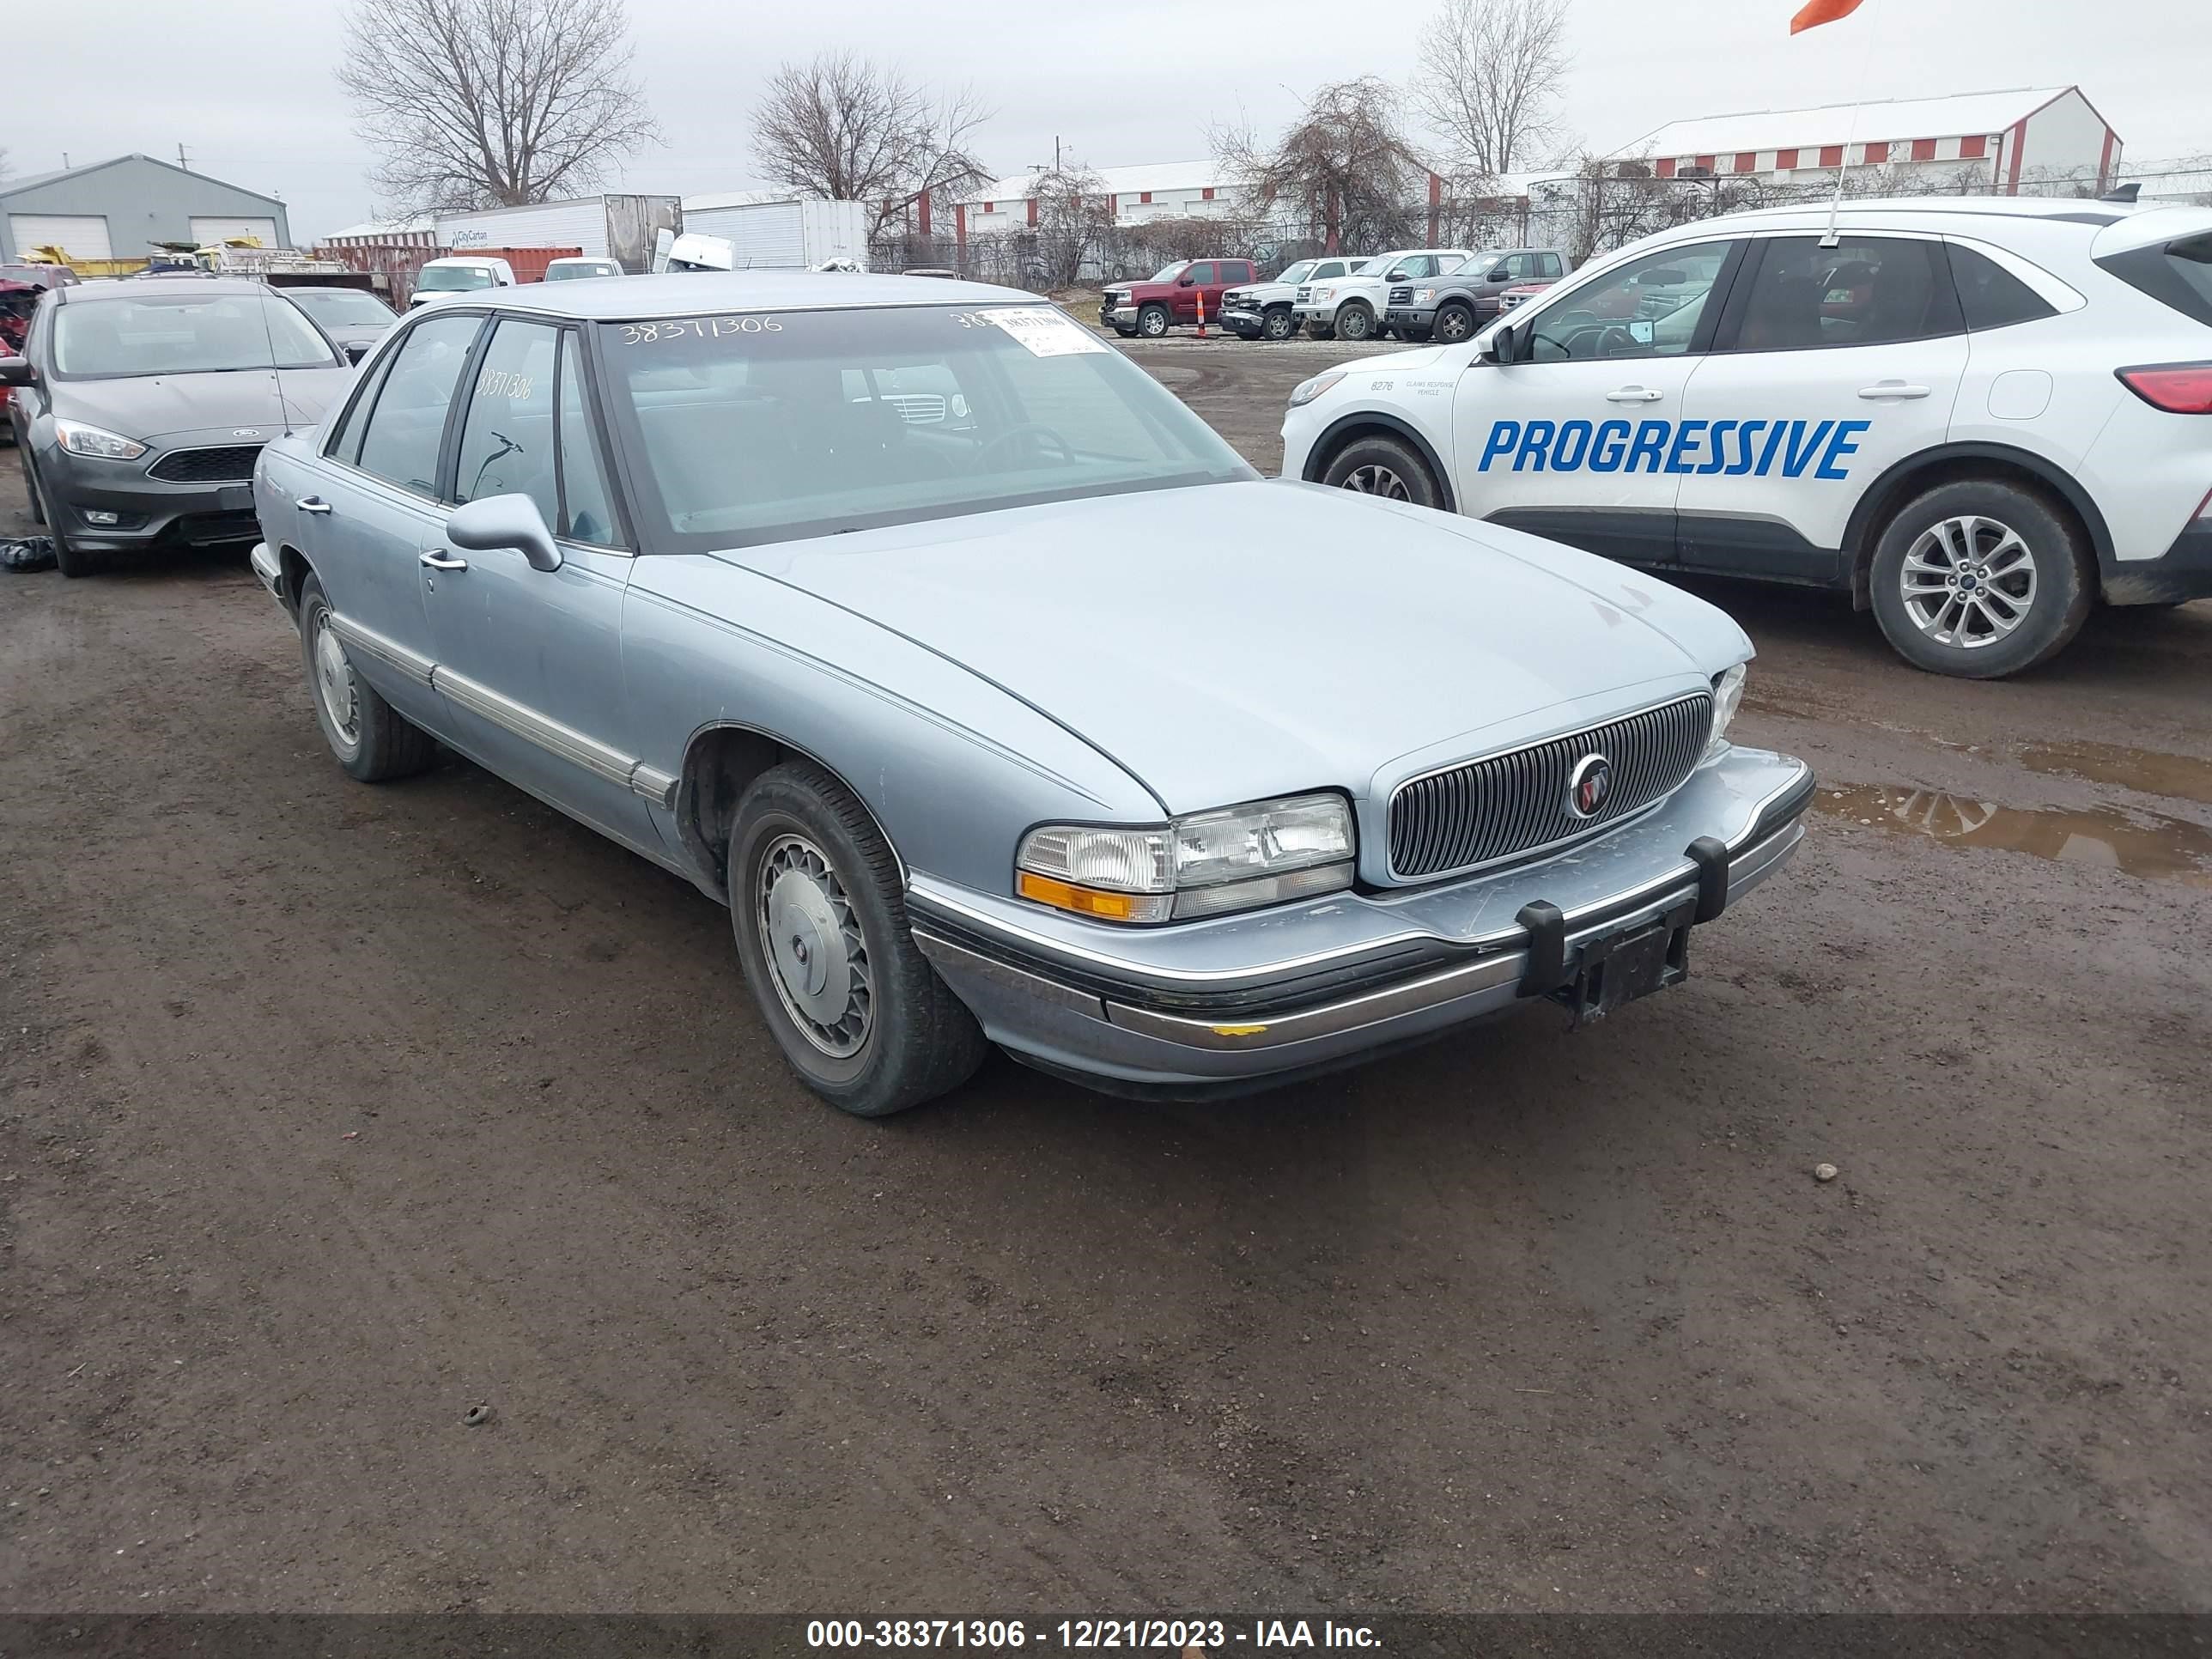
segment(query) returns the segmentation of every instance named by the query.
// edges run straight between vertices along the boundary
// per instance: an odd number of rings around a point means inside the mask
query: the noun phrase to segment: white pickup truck
[[[1337,280],[1347,276],[1367,261],[1360,256],[1330,255],[1294,262],[1272,281],[1232,288],[1224,294],[1219,324],[1247,340],[1283,341],[1295,337],[1299,325],[1291,310],[1299,284]]]
[[[1390,283],[1440,276],[1455,269],[1470,256],[1469,251],[1459,249],[1409,249],[1387,252],[1366,262],[1353,272],[1334,282],[1309,282],[1299,284],[1291,307],[1295,321],[1317,339],[1340,337],[1349,342],[1363,342],[1374,337],[1386,310],[1387,292]]]

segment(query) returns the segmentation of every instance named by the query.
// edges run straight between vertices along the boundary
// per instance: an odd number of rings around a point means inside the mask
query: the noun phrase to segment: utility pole
[[[1056,175],[1060,172],[1062,164],[1061,153],[1061,142],[1060,137],[1055,134],[1054,143],[1054,172]]]
[[[184,144],[180,141],[177,148],[178,165],[181,170],[190,171],[189,161]]]

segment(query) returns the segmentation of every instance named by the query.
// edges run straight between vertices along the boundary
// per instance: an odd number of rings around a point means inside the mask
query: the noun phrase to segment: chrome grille
[[[1687,778],[1709,744],[1712,716],[1711,695],[1700,692],[1599,726],[1461,764],[1408,781],[1391,797],[1389,822],[1390,872],[1399,880],[1419,879],[1459,872],[1561,847],[1591,836],[1670,793]],[[1612,791],[1596,815],[1586,819],[1573,816],[1566,798],[1577,763],[1591,754],[1603,755],[1612,766]]]
[[[179,449],[161,456],[149,469],[149,476],[168,482],[193,483],[243,482],[251,480],[261,444]]]
[[[940,394],[920,393],[884,393],[884,400],[894,406],[907,424],[940,424],[945,418],[948,400]]]
[[[1392,288],[1389,290],[1387,304],[1393,306],[1411,305],[1414,289],[1410,285]]]

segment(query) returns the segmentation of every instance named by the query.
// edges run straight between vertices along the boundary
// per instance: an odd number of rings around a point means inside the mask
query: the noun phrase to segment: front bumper
[[[58,511],[71,545],[91,551],[125,550],[164,544],[201,546],[248,541],[259,534],[251,483],[175,483],[149,477],[146,469],[159,455],[129,462],[113,462],[72,455],[50,446],[35,454],[40,483],[51,511]],[[116,514],[119,524],[95,524],[86,516],[94,512]]]
[[[1247,338],[1258,338],[1264,330],[1264,314],[1260,311],[1224,310],[1216,319],[1217,325]]]
[[[1431,331],[1437,309],[1432,307],[1393,307],[1384,313],[1385,325],[1401,330]]]
[[[2170,604],[2212,598],[2212,520],[2199,519],[2181,534],[2164,555],[2148,560],[2109,560],[2102,571],[2102,593],[2106,603],[2117,605]]]
[[[1139,307],[1133,305],[1124,306],[1102,306],[1101,320],[1112,327],[1132,328],[1135,326],[1139,314]]]
[[[1157,929],[1114,929],[914,874],[907,896],[915,942],[993,1038],[1019,1058],[1110,1091],[1194,1096],[1268,1086],[1426,1038],[1571,983],[1587,946],[1692,905],[1697,922],[1710,921],[1771,875],[1796,852],[1814,787],[1809,767],[1791,757],[1738,747],[1705,766],[1661,805],[1559,858],[1470,880],[1332,897],[1298,906]]]
[[[254,575],[274,599],[289,611],[290,607],[283,590],[281,566],[276,556],[265,541],[254,543],[249,556],[249,563]]]

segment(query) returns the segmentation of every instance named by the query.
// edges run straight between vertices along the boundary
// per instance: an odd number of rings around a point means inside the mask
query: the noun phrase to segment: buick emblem
[[[1578,762],[1571,775],[1567,795],[1567,808],[1577,819],[1590,819],[1601,811],[1610,795],[1611,775],[1609,760],[1601,754],[1589,754]]]

